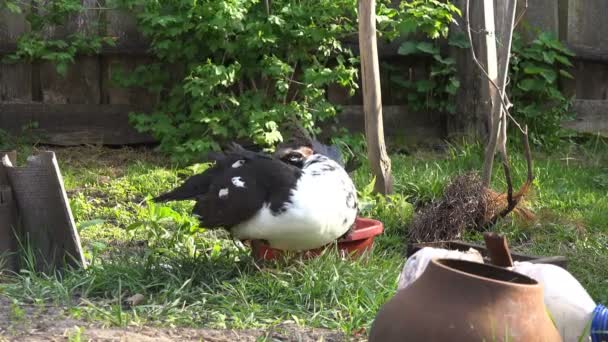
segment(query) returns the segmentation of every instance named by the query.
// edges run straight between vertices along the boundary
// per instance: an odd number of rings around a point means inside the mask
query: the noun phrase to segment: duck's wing
[[[233,142],[228,145],[224,151],[229,156],[230,156],[247,160],[252,160],[260,158],[265,159],[273,159],[273,157],[263,152],[257,152],[248,150],[244,148],[239,144]]]
[[[213,179],[222,171],[218,168],[210,168],[201,174],[195,175],[187,179],[183,184],[168,192],[160,195],[154,198],[153,201],[158,203],[160,202],[177,201],[193,199],[208,192]]]
[[[237,167],[244,162],[262,158],[267,159],[273,159],[266,154],[247,150],[238,144],[232,142],[224,151],[220,152],[215,151],[209,152],[203,160],[205,162],[215,162],[215,165],[200,174],[192,176],[186,180],[183,184],[171,191],[154,198],[155,202],[177,201],[182,200],[194,199],[207,193],[210,189],[211,184],[220,176],[228,170]]]
[[[224,175],[219,179],[215,179],[208,192],[204,195],[199,197],[191,212],[199,218],[201,226],[208,228],[217,228],[222,227],[228,229],[252,217],[261,209],[264,204],[267,194],[263,186],[252,176],[242,175],[238,176],[233,173]]]
[[[206,194],[197,198],[197,202],[193,209],[193,214],[197,215],[203,227],[211,228],[222,227],[228,229],[251,218],[262,209],[263,205],[268,205],[272,209],[278,205],[272,201],[277,197],[277,192],[285,192],[285,199],[289,197],[289,190],[297,181],[299,170],[276,159],[252,159],[237,163],[238,167],[233,167],[226,169],[212,181]]]

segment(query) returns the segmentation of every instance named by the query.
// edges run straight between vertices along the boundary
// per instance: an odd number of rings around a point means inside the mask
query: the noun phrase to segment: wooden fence
[[[37,123],[36,133],[42,134],[42,142],[61,145],[100,143],[115,145],[154,142],[150,136],[136,132],[128,123],[128,112],[135,110],[147,110],[159,99],[142,89],[125,89],[114,86],[110,81],[116,65],[131,71],[138,65],[152,62],[145,40],[136,28],[135,20],[127,13],[112,10],[87,12],[72,20],[63,32],[47,31],[48,37],[60,37],[74,31],[89,32],[97,21],[104,20],[107,33],[119,38],[117,46],[105,49],[97,56],[78,56],[76,62],[69,69],[65,78],[58,75],[53,65],[47,63],[0,65],[0,129],[19,134],[22,128],[32,122]],[[577,54],[572,72],[576,80],[565,82],[562,86],[568,93],[576,97],[575,109],[578,117],[569,126],[585,132],[602,132],[608,135],[608,20],[608,3],[604,0],[529,0],[525,20],[533,26],[552,32]],[[457,100],[457,112],[453,115],[435,112],[413,112],[405,106],[405,90],[389,86],[389,70],[383,69],[382,91],[385,120],[385,130],[388,135],[399,135],[414,141],[444,138],[449,135],[483,131],[483,118],[487,112],[487,102],[478,97],[480,76],[467,53],[453,51],[458,62],[461,87]],[[363,130],[363,118],[360,93],[348,98],[338,87],[329,87],[328,96],[332,102],[345,106],[340,118],[346,127],[356,130]],[[18,36],[30,30],[24,16],[0,11],[0,55],[14,51]],[[397,55],[398,42],[382,45],[379,49],[382,62],[397,63],[415,75],[422,75],[429,66],[428,60]],[[472,24],[475,29],[476,5],[472,0]],[[82,0],[87,5],[94,5],[96,0]],[[477,42],[481,41],[479,32],[473,39]],[[461,9],[465,0],[456,0]],[[354,51],[359,50],[353,42]]]

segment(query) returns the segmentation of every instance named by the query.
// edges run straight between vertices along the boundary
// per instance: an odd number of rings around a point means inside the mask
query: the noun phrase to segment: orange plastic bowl
[[[348,237],[337,241],[338,250],[342,253],[347,255],[358,256],[373,247],[375,237],[383,232],[383,225],[380,221],[369,218],[357,217],[355,221],[355,227],[353,232]],[[272,248],[261,241],[257,240],[251,242],[252,254],[257,260],[272,260],[280,258],[283,255],[284,251]],[[334,244],[298,253],[305,258],[309,258],[318,256],[327,248]]]

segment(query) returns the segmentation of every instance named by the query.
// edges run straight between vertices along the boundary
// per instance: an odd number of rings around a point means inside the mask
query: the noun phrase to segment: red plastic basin
[[[337,246],[339,251],[344,254],[354,256],[358,256],[367,250],[372,249],[375,237],[383,232],[383,225],[380,221],[369,218],[357,217],[355,221],[355,227],[353,232],[348,237],[337,241]],[[282,256],[284,251],[272,248],[261,241],[257,240],[251,242],[252,254],[257,260],[271,260],[276,259]],[[327,248],[333,246],[332,244],[318,248],[297,253],[305,258],[309,258],[318,256]]]

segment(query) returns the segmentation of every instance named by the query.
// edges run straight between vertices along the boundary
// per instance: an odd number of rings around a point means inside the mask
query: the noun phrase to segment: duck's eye
[[[303,158],[302,154],[295,152],[293,152],[288,155],[288,160],[291,162],[300,162]]]

